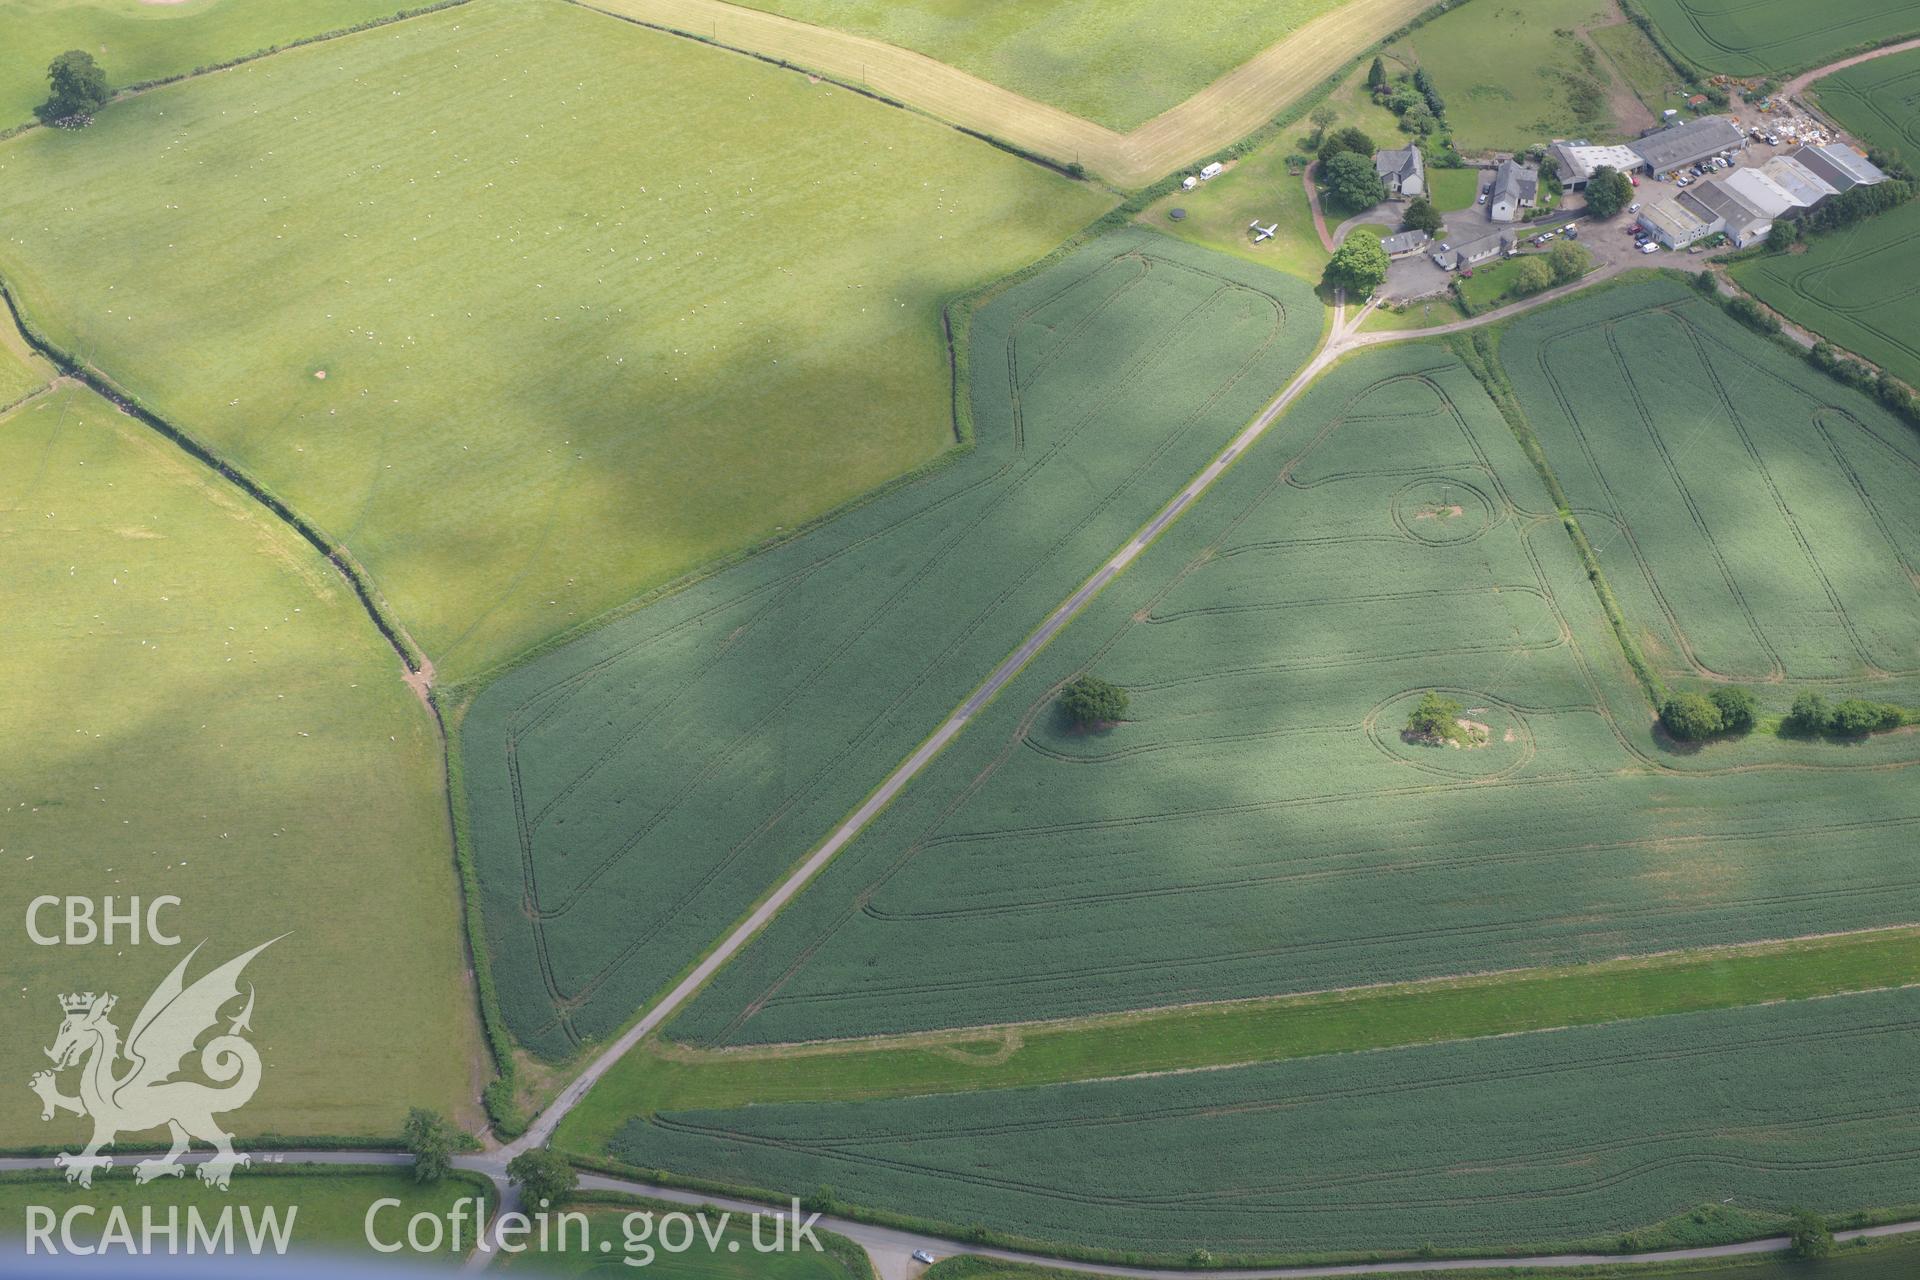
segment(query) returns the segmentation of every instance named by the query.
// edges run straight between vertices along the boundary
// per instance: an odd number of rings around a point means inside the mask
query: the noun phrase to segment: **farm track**
[[[1337,68],[1430,7],[1428,0],[1352,0],[1310,22],[1167,111],[1124,134],[998,86],[922,54],[874,40],[715,0],[570,0],[611,16],[783,63],[926,114],[1040,157],[1062,168],[1075,164],[1125,189],[1147,185],[1183,165],[1229,146],[1272,119]]]

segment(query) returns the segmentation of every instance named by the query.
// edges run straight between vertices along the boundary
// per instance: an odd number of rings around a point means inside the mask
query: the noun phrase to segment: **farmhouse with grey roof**
[[[1417,145],[1411,144],[1404,148],[1379,151],[1374,156],[1376,171],[1391,197],[1407,199],[1425,195],[1424,162]]]
[[[1488,215],[1493,221],[1510,222],[1518,220],[1522,209],[1534,205],[1538,195],[1539,175],[1537,167],[1520,164],[1516,160],[1508,159],[1500,163],[1495,172],[1488,204]]]
[[[1382,247],[1390,257],[1402,257],[1419,251],[1429,243],[1431,238],[1424,230],[1414,229],[1396,233],[1385,237],[1381,241]]]

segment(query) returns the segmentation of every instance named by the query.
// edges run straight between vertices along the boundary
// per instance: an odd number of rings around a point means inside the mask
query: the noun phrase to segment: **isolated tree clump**
[[[104,72],[90,53],[76,49],[60,54],[48,66],[50,98],[36,110],[42,121],[62,120],[70,117],[91,115],[110,99],[111,93]]]
[[[1794,1258],[1805,1260],[1822,1258],[1831,1254],[1835,1243],[1831,1230],[1821,1216],[1807,1209],[1794,1212],[1790,1234],[1791,1245],[1790,1252]]]
[[[1546,255],[1547,265],[1554,283],[1565,284],[1580,279],[1593,265],[1593,254],[1582,245],[1562,240],[1554,244]]]
[[[1426,197],[1414,197],[1405,208],[1400,230],[1421,230],[1432,236],[1438,235],[1444,227],[1443,217]]]
[[[419,1183],[436,1183],[451,1170],[451,1155],[461,1147],[466,1136],[450,1126],[437,1111],[417,1107],[410,1110],[403,1127],[403,1138],[406,1148],[414,1156],[414,1180]]]
[[[509,1161],[506,1171],[510,1182],[521,1187],[524,1199],[531,1208],[538,1209],[543,1202],[556,1203],[578,1186],[578,1173],[566,1159],[550,1148],[536,1148],[524,1152]]]
[[[1120,722],[1125,718],[1130,699],[1125,689],[1098,677],[1084,674],[1068,684],[1062,692],[1059,701],[1061,708],[1076,725],[1082,728],[1095,728]]]
[[[1596,167],[1586,186],[1586,201],[1589,212],[1596,218],[1604,219],[1612,217],[1632,202],[1634,188],[1629,177],[1610,166]]]
[[[1435,691],[1428,691],[1410,714],[1406,727],[1409,734],[1434,741],[1459,741],[1466,735],[1457,718],[1463,709],[1462,704]]]
[[[1509,291],[1513,295],[1523,297],[1538,293],[1552,286],[1554,282],[1553,269],[1543,257],[1535,255],[1521,259],[1515,267]]]
[[[1745,734],[1751,732],[1757,722],[1758,704],[1754,694],[1746,687],[1729,685],[1716,688],[1708,695],[1721,717],[1721,732],[1727,734]]]
[[[1356,298],[1366,298],[1386,279],[1390,262],[1377,234],[1356,227],[1336,251],[1325,270],[1324,279],[1329,286],[1343,288]]]
[[[1662,706],[1660,712],[1661,722],[1671,736],[1680,741],[1695,742],[1710,738],[1721,732],[1723,725],[1721,712],[1712,700],[1698,693],[1684,692],[1670,696]]]
[[[1319,177],[1320,185],[1329,202],[1350,212],[1357,212],[1371,207],[1386,198],[1386,191],[1374,165],[1371,155],[1344,151],[1321,163]]]

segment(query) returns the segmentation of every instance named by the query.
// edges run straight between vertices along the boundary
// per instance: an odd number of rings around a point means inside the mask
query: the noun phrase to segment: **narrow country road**
[[[911,1256],[922,1249],[939,1258],[961,1253],[1083,1274],[1123,1277],[1133,1280],[1289,1280],[1524,1267],[1555,1269],[1611,1264],[1647,1265],[1739,1257],[1780,1251],[1790,1243],[1784,1236],[1732,1244],[1622,1255],[1578,1254],[1419,1260],[1339,1265],[1212,1270],[1199,1273],[1179,1269],[1096,1264],[953,1241],[823,1214],[816,1225],[851,1239],[870,1255],[879,1280],[911,1280],[922,1268]],[[579,1181],[583,1190],[643,1196],[693,1209],[712,1208],[741,1217],[772,1211],[765,1204],[586,1172]],[[405,1166],[412,1158],[396,1152],[292,1151],[256,1155],[257,1162],[281,1165],[358,1166]],[[1840,1243],[1920,1232],[1920,1221],[1901,1222],[1834,1233]],[[502,1182],[504,1166],[497,1153],[455,1157],[454,1166]],[[50,1169],[50,1159],[0,1156],[0,1172]],[[489,1235],[489,1250],[477,1251],[468,1259],[467,1270],[484,1269],[498,1251],[499,1237]],[[204,1152],[185,1157],[190,1165],[207,1158]]]

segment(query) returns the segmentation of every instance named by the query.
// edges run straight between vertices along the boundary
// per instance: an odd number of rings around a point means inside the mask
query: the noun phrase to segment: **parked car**
[[[911,1256],[913,1261],[925,1265],[930,1265],[935,1262],[935,1256],[929,1251],[924,1249],[914,1250]]]
[[[1651,254],[1658,251],[1659,245],[1653,241],[1649,240],[1643,242],[1640,247],[1640,251],[1644,254]]]
[[[1627,212],[1630,214],[1637,214],[1642,207],[1640,202],[1633,202],[1628,207]]]

